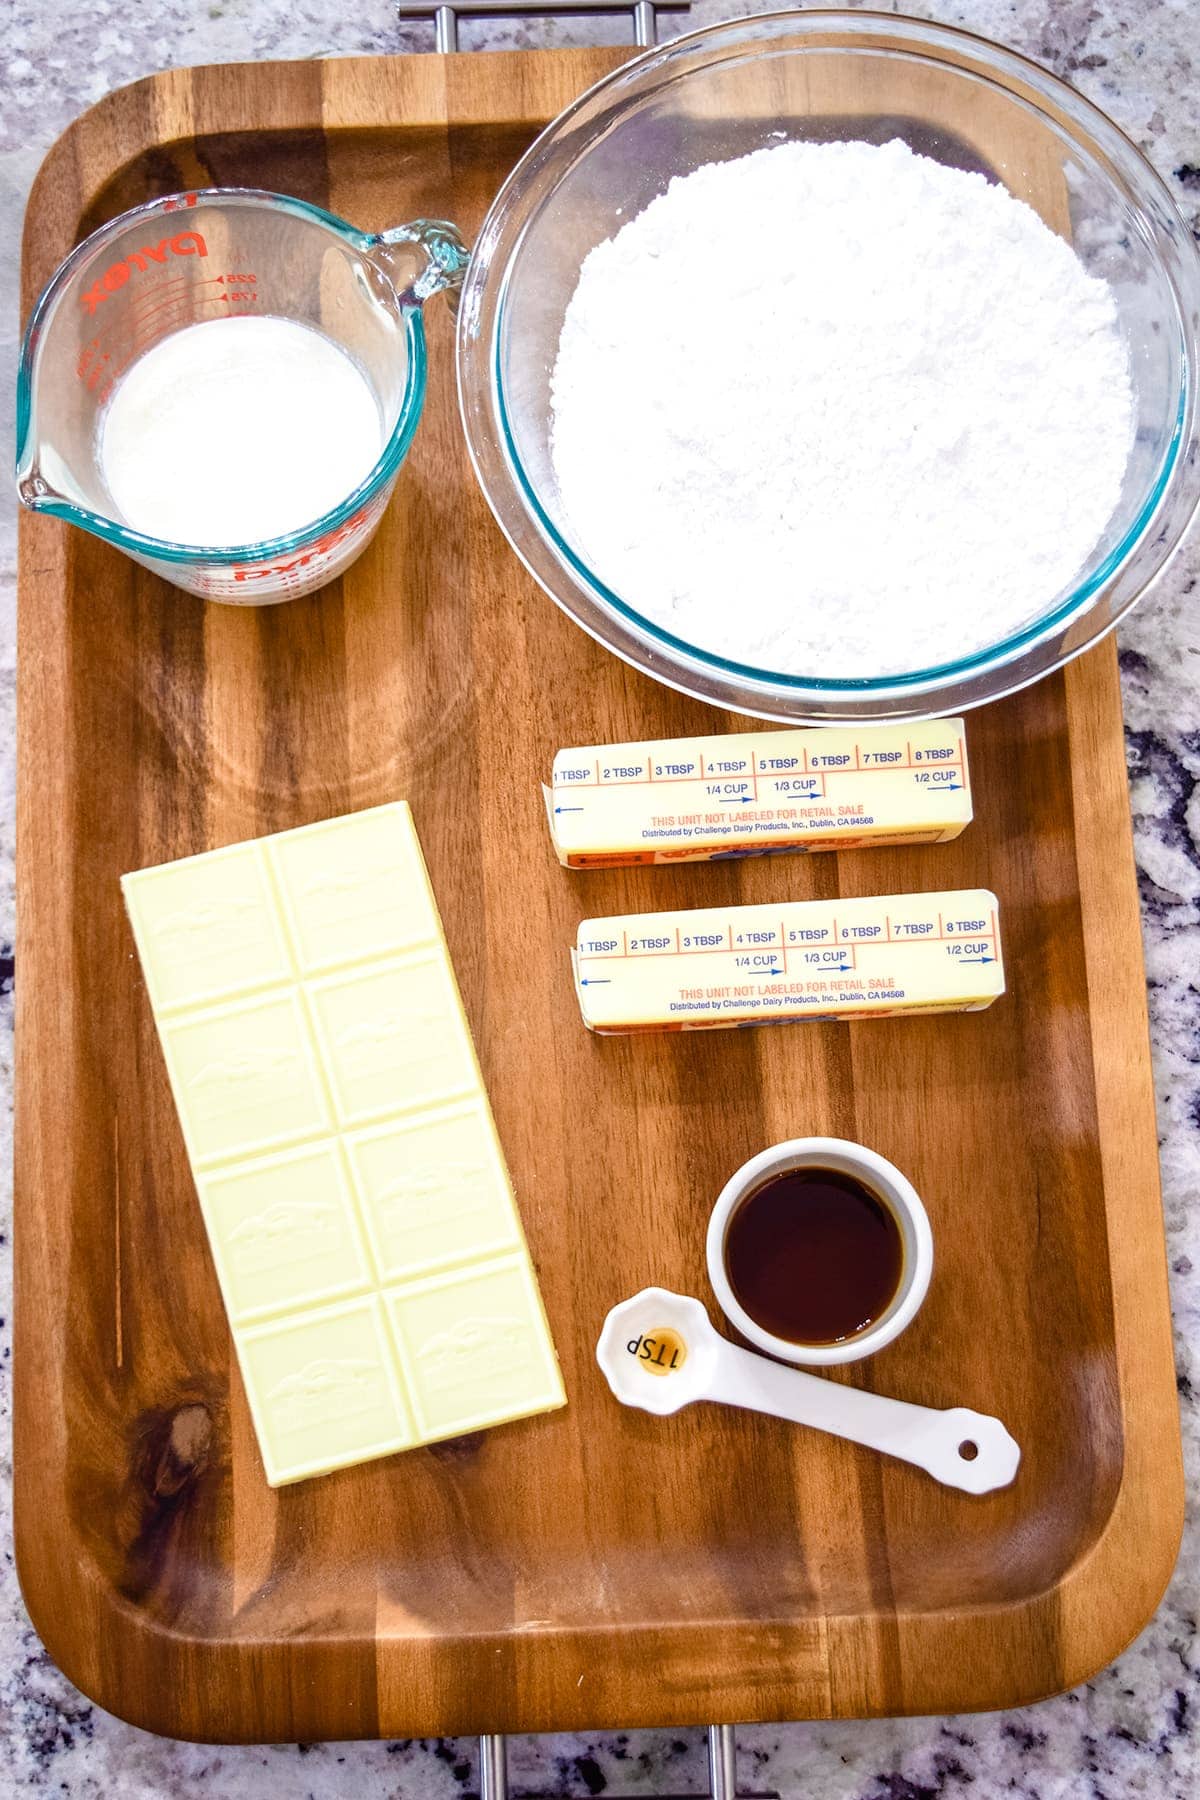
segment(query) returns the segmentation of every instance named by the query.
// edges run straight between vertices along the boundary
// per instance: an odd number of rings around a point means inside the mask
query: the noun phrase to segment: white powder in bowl
[[[991,647],[1042,614],[1087,562],[1117,504],[1132,437],[1132,396],[1112,292],[1030,208],[981,176],[944,167],[895,143],[785,144],[675,178],[664,194],[587,257],[565,316],[552,383],[552,460],[569,528],[590,567],[631,607],[695,646],[762,668],[808,676],[861,677],[921,669]]]

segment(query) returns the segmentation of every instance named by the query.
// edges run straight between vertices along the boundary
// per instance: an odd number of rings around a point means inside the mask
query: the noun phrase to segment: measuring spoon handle
[[[978,1495],[1010,1484],[1020,1462],[1020,1449],[999,1419],[964,1408],[933,1409],[871,1393],[788,1367],[723,1342],[704,1398],[787,1419],[900,1458],[921,1468],[942,1483]]]

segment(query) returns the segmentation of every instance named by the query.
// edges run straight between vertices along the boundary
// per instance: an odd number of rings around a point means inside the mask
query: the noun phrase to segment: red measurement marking
[[[142,352],[161,340],[170,327],[170,321],[155,327],[128,343],[122,344],[120,353],[123,358],[112,371],[112,380],[116,380],[126,371]]]
[[[224,303],[224,296],[202,295],[192,301],[189,294],[181,292],[170,296],[152,308],[146,309],[129,319],[124,330],[117,333],[110,345],[110,351],[114,352],[130,343],[146,343],[155,341],[161,336],[169,321],[178,318],[186,320],[189,316],[191,308]]]
[[[234,583],[245,583],[282,578],[286,585],[295,586],[303,577],[303,571],[316,563],[320,563],[334,547],[358,536],[368,521],[378,518],[386,498],[378,496],[360,509],[341,525],[311,541],[303,551],[286,561],[233,566],[230,572]]]
[[[161,341],[176,325],[187,321],[189,314],[181,311],[178,316],[169,314],[152,324],[148,330],[141,332],[131,341],[123,341],[118,348],[106,355],[120,355],[124,358],[113,372],[114,379],[124,372],[144,351]]]
[[[189,284],[189,291],[174,294],[152,307],[142,309],[126,321],[129,335],[119,333],[105,348],[96,345],[97,353],[76,373],[83,384],[92,391],[104,377],[111,384],[116,382],[142,352],[159,342],[177,325],[190,322],[196,309],[212,305],[229,305],[238,301],[257,301],[258,295],[198,295],[193,300],[190,288],[212,285],[212,282]]]
[[[142,310],[131,316],[130,324],[135,331],[140,331],[153,320],[165,314],[169,314],[187,306],[187,297],[184,291],[167,296],[156,305]]]
[[[208,248],[201,234],[192,231],[163,237],[155,244],[147,243],[111,264],[80,296],[80,302],[90,317],[115,293],[123,289],[134,274],[140,277],[148,272],[151,264],[166,265],[168,255],[206,257]]]
[[[143,300],[131,304],[128,310],[132,321],[138,326],[162,310],[179,304],[202,288],[223,286],[225,278],[219,277],[190,281],[185,277],[172,282],[159,283]],[[197,305],[215,300],[224,304],[259,300],[257,293],[244,293],[226,289],[222,294],[198,297]]]
[[[131,309],[127,325],[134,334],[135,340],[145,343],[154,341],[162,334],[168,319],[178,313],[181,318],[187,316],[190,295],[198,288],[215,285],[214,281],[190,283],[175,284],[178,290],[163,296],[161,286],[155,295],[153,304]],[[213,304],[231,305],[241,301],[257,301],[258,295],[232,295],[225,293],[217,295],[197,295],[194,302],[197,307]],[[126,341],[119,333],[111,349],[123,348]],[[149,336],[144,334],[144,328],[155,320]]]
[[[232,293],[228,290],[212,295],[196,295],[196,289],[215,284],[207,282],[198,282],[191,285],[187,292],[170,296],[158,306],[142,310],[137,316],[137,323],[141,324],[149,317],[162,310],[189,303],[199,306],[211,304],[229,305],[246,300],[257,301],[258,295]]]
[[[128,301],[127,311],[131,314],[148,309],[152,310],[164,294],[175,291],[181,291],[189,285],[189,279],[185,274],[174,277],[161,279]]]
[[[220,275],[209,278],[203,278],[191,283],[192,287],[196,288],[217,285],[224,285],[228,279],[225,276]]]
[[[236,283],[232,277],[221,275],[194,280],[188,274],[181,274],[158,280],[129,302],[130,310],[152,306],[167,290],[191,287],[218,286],[228,283],[234,285],[241,283],[248,285],[254,283],[255,277],[238,278]]]
[[[106,358],[117,356],[132,346],[155,341],[162,334],[162,325],[152,326],[149,331],[144,331],[140,321],[129,320],[126,329],[118,332],[103,349],[102,355]]]

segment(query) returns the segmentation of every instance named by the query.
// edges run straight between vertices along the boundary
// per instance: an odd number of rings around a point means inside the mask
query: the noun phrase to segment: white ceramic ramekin
[[[724,1187],[713,1208],[707,1232],[707,1259],[710,1281],[725,1316],[748,1341],[781,1360],[805,1365],[834,1365],[859,1360],[893,1341],[914,1318],[926,1295],[933,1268],[933,1241],[928,1218],[917,1192],[895,1166],[870,1149],[845,1139],[811,1137],[786,1141],[764,1150],[739,1168]],[[729,1221],[743,1198],[774,1176],[805,1166],[832,1169],[860,1179],[889,1205],[899,1225],[903,1244],[902,1276],[895,1297],[881,1317],[865,1331],[843,1342],[810,1346],[787,1341],[766,1330],[747,1313],[735,1296],[725,1264],[725,1244]]]

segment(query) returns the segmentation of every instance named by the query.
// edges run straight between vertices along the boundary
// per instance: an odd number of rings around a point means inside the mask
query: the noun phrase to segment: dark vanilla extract
[[[725,1263],[733,1291],[745,1311],[764,1329],[789,1343],[819,1346],[836,1344],[861,1334],[882,1317],[898,1291],[903,1275],[903,1238],[897,1218],[885,1200],[854,1175],[828,1168],[802,1167],[770,1177],[743,1199],[730,1217],[725,1240]]]

